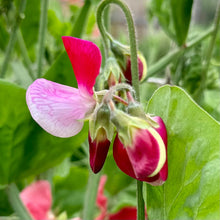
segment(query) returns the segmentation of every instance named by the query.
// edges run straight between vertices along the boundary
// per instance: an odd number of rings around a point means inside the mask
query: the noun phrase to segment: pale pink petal
[[[85,92],[75,88],[70,87],[56,83],[43,79],[37,79],[30,85],[27,91],[26,96],[26,101],[32,116],[35,121],[45,130],[49,133],[55,136],[62,137],[68,137],[73,136],[80,132],[83,126],[83,120],[86,114],[94,108],[96,103],[93,97],[89,94]]]
[[[66,50],[70,60],[78,83],[78,86],[81,90],[81,88],[85,88],[90,94],[93,94],[93,87],[95,83],[96,78],[98,75],[100,70],[101,62],[101,53],[98,47],[93,43],[89,41],[83,40],[76,38],[68,36],[63,36],[62,39]]]
[[[27,187],[20,193],[20,197],[23,203],[35,220],[43,220],[47,219],[47,215],[51,207],[52,203],[52,198],[50,184],[48,181],[44,181],[42,180],[34,183]]]

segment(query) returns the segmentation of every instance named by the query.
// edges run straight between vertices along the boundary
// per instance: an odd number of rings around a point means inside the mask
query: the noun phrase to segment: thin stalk
[[[119,0],[103,0],[99,5],[97,11],[97,24],[99,28],[101,35],[103,39],[106,56],[107,57],[108,57],[109,51],[109,47],[108,34],[105,27],[103,23],[102,15],[104,11],[105,7],[112,3],[117,5],[121,8],[125,15],[127,21],[128,27],[130,45],[131,61],[132,82],[132,84],[133,88],[134,87],[138,101],[139,101],[139,82],[138,71],[137,52],[137,48],[135,30],[133,19],[130,10],[126,4]]]
[[[204,83],[206,80],[207,73],[209,68],[212,55],[212,54],[214,47],[217,35],[218,29],[219,31],[220,17],[220,0],[219,0],[215,15],[214,25],[214,29],[209,46],[205,60],[205,69],[202,76],[203,80]]]
[[[6,49],[5,56],[2,66],[1,73],[0,71],[0,76],[1,78],[5,77],[5,76],[9,62],[10,62],[11,54],[12,51],[14,47],[16,40],[17,30],[20,24],[23,17],[23,15],[26,5],[26,0],[21,0],[20,4],[19,9],[15,16],[13,25],[12,26],[12,30],[11,30],[9,42]]]
[[[91,0],[86,0],[76,20],[74,23],[73,29],[71,34],[72,36],[80,38],[82,35],[85,28],[87,22],[90,9],[92,4],[91,5]]]
[[[98,185],[100,177],[100,172],[99,174],[95,174],[90,170],[86,193],[84,201],[83,215],[82,219],[86,220],[93,219],[94,219],[94,214],[96,199],[98,187]]]
[[[214,27],[211,27],[211,28],[202,34],[198,37],[191,41],[187,43],[185,47],[181,47],[173,51],[172,51],[160,59],[157,63],[150,66],[147,73],[147,76],[142,82],[148,81],[146,80],[150,77],[151,77],[157,73],[162,70],[169,64],[185,51],[190,49],[208,37],[213,34],[214,30]]]
[[[137,202],[139,210],[138,209],[137,218],[139,220],[144,220],[145,218],[145,209],[144,205],[143,192],[143,182],[142,182],[138,180],[137,181]]]
[[[24,59],[24,61],[28,70],[29,75],[33,81],[34,79],[35,81],[35,77],[31,66],[32,64],[30,59],[28,53],[25,43],[25,41],[24,40],[21,32],[20,29],[17,32],[17,39],[20,49],[22,55]]]
[[[44,54],[45,48],[45,41],[47,25],[47,14],[48,4],[48,0],[41,0],[41,7],[40,24],[39,29],[38,44],[39,46],[38,50],[37,65],[37,76],[40,77],[42,73],[42,66]]]
[[[117,5],[121,8],[125,15],[127,21],[128,27],[130,46],[131,65],[132,81],[132,85],[136,93],[136,96],[138,101],[140,100],[139,87],[139,82],[138,65],[137,52],[137,48],[135,30],[133,19],[130,10],[126,4],[119,0],[103,0],[99,5],[97,11],[97,23],[101,34],[103,39],[106,56],[107,57],[108,57],[109,49],[108,33],[106,30],[104,24],[103,26],[102,14],[104,11],[105,7],[112,3],[116,4]],[[145,215],[144,202],[142,189],[144,184],[139,181],[137,181],[137,214],[138,220],[143,220],[145,219]]]
[[[20,218],[18,219],[27,220],[33,220],[30,215],[29,213],[24,206],[21,200],[19,195],[19,191],[15,183],[13,183],[9,185],[6,190],[8,197],[10,203],[12,207],[17,214]]]

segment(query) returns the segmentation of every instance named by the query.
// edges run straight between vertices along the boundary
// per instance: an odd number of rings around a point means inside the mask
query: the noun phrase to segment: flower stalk
[[[134,87],[137,97],[137,98],[139,102],[139,82],[138,69],[137,50],[136,38],[135,33],[135,29],[133,19],[130,10],[126,4],[119,0],[105,0],[100,3],[98,8],[97,11],[97,22],[101,35],[103,39],[106,56],[108,56],[109,51],[109,47],[108,34],[104,26],[102,18],[102,15],[104,11],[105,7],[112,3],[117,5],[121,8],[125,15],[127,21],[128,27],[130,45],[131,61],[132,82],[132,84],[133,88]]]
[[[96,200],[96,198],[98,187],[100,177],[100,173],[96,174],[94,174],[91,170],[89,173],[89,178],[87,186],[86,194],[84,199],[83,214],[82,219],[93,219],[94,213],[95,208],[94,207]]]
[[[42,66],[44,54],[45,48],[45,40],[47,25],[47,14],[48,4],[48,0],[41,0],[41,12],[40,19],[39,36],[38,40],[39,44],[38,54],[37,67],[37,71],[38,77],[40,77],[42,73]]]
[[[7,188],[7,190],[6,190],[8,195],[9,201],[12,207],[19,217],[19,219],[28,220],[33,220],[32,218],[23,204],[21,200],[19,195],[19,191],[15,183],[11,183]]]
[[[14,24],[13,24],[8,45],[6,49],[5,56],[5,58],[3,62],[2,67],[0,74],[0,77],[3,78],[5,76],[9,62],[10,62],[11,54],[12,51],[16,42],[17,36],[17,30],[23,17],[23,15],[26,5],[26,0],[21,0],[18,12],[16,14],[14,20]]]
[[[106,30],[103,24],[102,18],[102,14],[104,10],[105,7],[110,4],[113,3],[117,5],[121,8],[125,15],[127,21],[129,34],[130,47],[131,59],[131,69],[132,81],[132,85],[135,91],[137,100],[138,101],[140,100],[139,89],[139,76],[137,50],[136,38],[135,33],[135,29],[133,19],[130,11],[127,5],[122,2],[123,1],[117,0],[106,0],[101,2],[97,10],[97,23],[101,34],[103,39],[106,56],[108,56],[109,50],[109,44],[108,39],[109,35]],[[137,181],[137,219],[139,220],[143,220],[145,217],[145,213],[143,195],[142,189],[143,187],[143,183],[139,181]]]

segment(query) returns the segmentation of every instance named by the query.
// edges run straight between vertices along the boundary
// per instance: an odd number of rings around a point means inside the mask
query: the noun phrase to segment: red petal
[[[64,45],[65,48],[70,60],[77,80],[78,86],[80,88],[84,88],[91,94],[93,94],[93,87],[95,83],[96,78],[98,75],[100,70],[101,62],[101,53],[98,47],[93,43],[89,41],[83,40],[76,38],[68,36],[63,36],[62,38]]]
[[[94,173],[98,173],[102,168],[106,159],[110,144],[110,141],[105,137],[104,139],[100,140],[99,141],[97,137],[92,143],[92,141],[90,135],[89,136],[89,142],[90,160],[90,164],[91,168]]]
[[[116,213],[112,214],[109,215],[109,220],[136,220],[137,216],[137,209],[134,207],[125,207],[121,209]]]

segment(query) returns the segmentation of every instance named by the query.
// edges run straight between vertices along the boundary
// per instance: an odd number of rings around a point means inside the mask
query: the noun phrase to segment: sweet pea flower
[[[152,185],[162,185],[166,180],[168,175],[167,156],[167,134],[165,125],[163,121],[160,117],[157,116],[150,119],[157,123],[158,127],[149,126],[144,124],[138,124],[132,123],[132,117],[130,117],[130,122],[126,122],[127,115],[118,111],[119,112],[118,116],[116,113],[116,120],[122,120],[117,126],[121,127],[114,141],[113,148],[113,155],[117,165],[122,171],[133,178],[138,180],[147,182]]]
[[[92,112],[95,107],[96,103],[94,96],[93,86],[95,85],[95,80],[99,73],[101,64],[101,54],[99,48],[92,42],[68,36],[63,36],[62,39],[67,53],[71,62],[78,85],[78,89],[63,85],[44,79],[36,79],[29,87],[26,94],[26,99],[28,107],[33,118],[44,130],[53,135],[59,137],[70,137],[75,135],[80,132],[83,126],[85,118]]]

